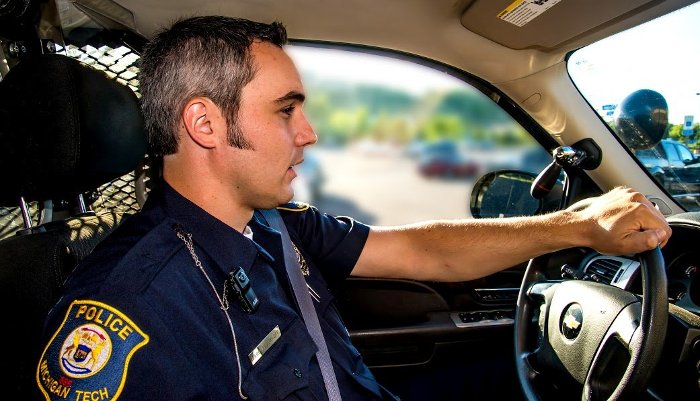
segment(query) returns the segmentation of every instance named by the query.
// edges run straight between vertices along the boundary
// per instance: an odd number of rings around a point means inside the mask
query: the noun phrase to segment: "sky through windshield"
[[[637,89],[651,89],[663,94],[669,106],[669,122],[673,124],[682,124],[685,115],[694,115],[696,123],[700,118],[700,44],[700,2],[628,31],[621,33],[575,52],[569,60],[568,67],[573,80],[592,106],[605,117],[611,117],[603,107],[609,109]]]

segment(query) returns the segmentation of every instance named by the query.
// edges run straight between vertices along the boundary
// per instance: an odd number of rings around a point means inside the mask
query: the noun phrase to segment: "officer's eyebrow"
[[[275,100],[275,103],[284,103],[290,100],[295,100],[301,103],[305,102],[305,94],[295,91],[291,91],[289,92],[283,96]]]

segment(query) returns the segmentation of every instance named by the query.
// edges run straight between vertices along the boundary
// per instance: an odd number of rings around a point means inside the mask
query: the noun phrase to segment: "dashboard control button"
[[[582,273],[577,269],[568,264],[563,264],[560,269],[561,273],[561,277],[565,279],[575,279],[577,280],[582,278]]]

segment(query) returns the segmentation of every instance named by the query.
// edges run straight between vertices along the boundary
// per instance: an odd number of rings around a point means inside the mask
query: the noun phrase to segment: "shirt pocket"
[[[277,340],[255,365],[251,367],[243,383],[243,391],[252,401],[263,400],[318,400],[310,388],[311,362],[317,350],[301,319],[296,318],[286,328],[282,329],[281,337]]]

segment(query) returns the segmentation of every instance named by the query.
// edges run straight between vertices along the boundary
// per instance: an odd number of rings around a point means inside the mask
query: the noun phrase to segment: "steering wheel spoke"
[[[545,281],[541,281],[533,284],[528,288],[527,293],[528,298],[533,301],[538,302],[544,303],[548,295],[554,291],[556,287],[561,281],[551,281],[547,280]]]
[[[613,321],[603,339],[593,359],[584,383],[583,392],[583,400],[608,400],[621,381],[629,365],[634,351],[633,342],[634,336],[640,322],[641,304],[637,302],[629,305],[622,310]]]
[[[624,308],[617,316],[611,325],[606,337],[615,337],[625,348],[628,352],[631,351],[630,347],[635,333],[640,324],[641,308],[641,303],[633,303]]]
[[[520,357],[524,365],[527,366],[527,374],[530,380],[534,382],[540,377],[541,373],[539,367],[539,358],[540,360],[539,348],[534,351],[523,353]]]

